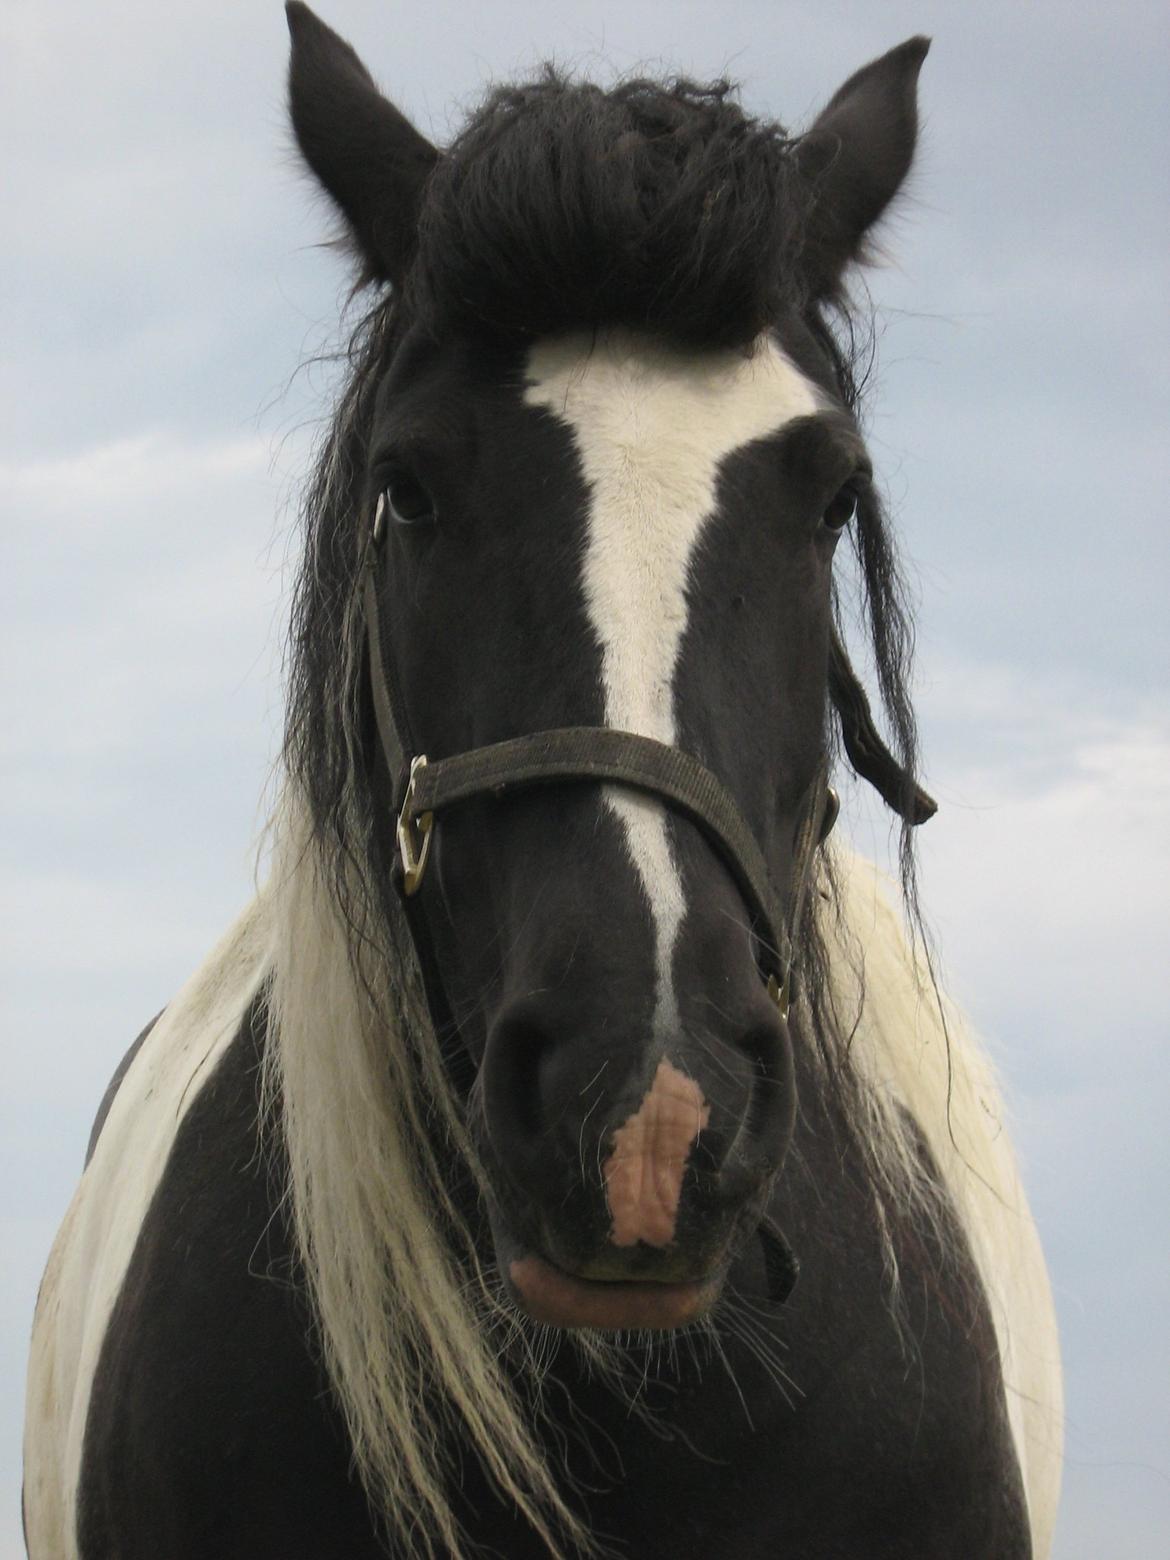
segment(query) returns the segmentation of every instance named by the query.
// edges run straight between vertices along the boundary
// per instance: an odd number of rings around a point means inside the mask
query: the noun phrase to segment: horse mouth
[[[534,1321],[566,1329],[591,1329],[603,1331],[676,1330],[700,1319],[712,1309],[722,1288],[723,1274],[719,1273],[689,1282],[662,1282],[651,1280],[602,1281],[574,1276],[530,1251],[507,1264],[508,1287],[516,1304]]]

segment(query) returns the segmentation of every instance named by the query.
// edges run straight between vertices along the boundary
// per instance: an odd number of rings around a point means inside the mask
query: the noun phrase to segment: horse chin
[[[590,1329],[609,1332],[646,1330],[667,1331],[687,1326],[709,1313],[722,1291],[723,1271],[689,1282],[662,1282],[651,1280],[595,1280],[571,1274],[531,1251],[512,1259],[504,1268],[507,1286],[514,1303],[533,1321],[565,1329]]]
[[[757,1229],[766,1191],[762,1188],[756,1196],[706,1229],[705,1238],[658,1248],[640,1242],[627,1248],[580,1239],[565,1241],[538,1216],[507,1216],[498,1200],[490,1199],[487,1222],[497,1270],[510,1303],[533,1322],[562,1329],[613,1332],[679,1330],[703,1319],[716,1307],[732,1266],[749,1233]]]

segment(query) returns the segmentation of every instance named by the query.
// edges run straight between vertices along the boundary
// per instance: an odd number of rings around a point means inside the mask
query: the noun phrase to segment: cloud
[[[56,458],[0,463],[0,502],[10,519],[4,547],[10,597],[0,629],[0,653],[25,675],[13,678],[0,748],[13,763],[47,767],[151,751],[163,743],[194,747],[225,714],[213,701],[248,684],[271,676],[275,657],[275,616],[280,594],[280,555],[273,556],[273,518],[279,496],[268,443],[257,436],[195,443],[151,431]]]

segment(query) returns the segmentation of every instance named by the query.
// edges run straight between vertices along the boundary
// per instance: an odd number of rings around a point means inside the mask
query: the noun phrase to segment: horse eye
[[[840,488],[823,513],[822,522],[831,532],[838,532],[844,529],[856,514],[859,497],[858,491],[854,483],[850,482]]]
[[[422,485],[409,472],[401,471],[393,474],[382,491],[390,517],[395,523],[408,526],[427,522],[434,518],[434,508],[431,498]]]

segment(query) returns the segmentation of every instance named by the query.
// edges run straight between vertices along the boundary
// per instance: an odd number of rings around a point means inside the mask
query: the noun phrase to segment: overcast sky
[[[955,990],[973,1012],[1004,1074],[1057,1293],[1068,1372],[1068,1464],[1057,1560],[1151,1560],[1170,1530],[1167,1172],[1170,726],[1167,674],[1170,169],[1169,38],[1166,4],[755,3],[320,0],[321,15],[354,42],[384,87],[430,135],[443,140],[484,86],[552,57],[602,78],[638,65],[738,77],[747,106],[799,127],[857,65],[919,30],[936,39],[922,76],[924,134],[912,195],[887,231],[891,265],[869,276],[883,337],[870,418],[871,448],[916,573],[926,780],[943,805],[922,836],[926,902]],[[176,6],[5,0],[0,8],[0,143],[4,150],[0,476],[3,1063],[0,1349],[0,1560],[18,1557],[20,1383],[35,1287],[106,1079],[133,1034],[172,994],[251,891],[251,853],[279,728],[283,591],[295,549],[295,495],[332,375],[296,366],[335,341],[343,275],[319,243],[327,217],[295,170],[282,109],[287,36],[278,0]],[[866,849],[883,852],[889,831],[877,805],[851,792],[850,829]]]

